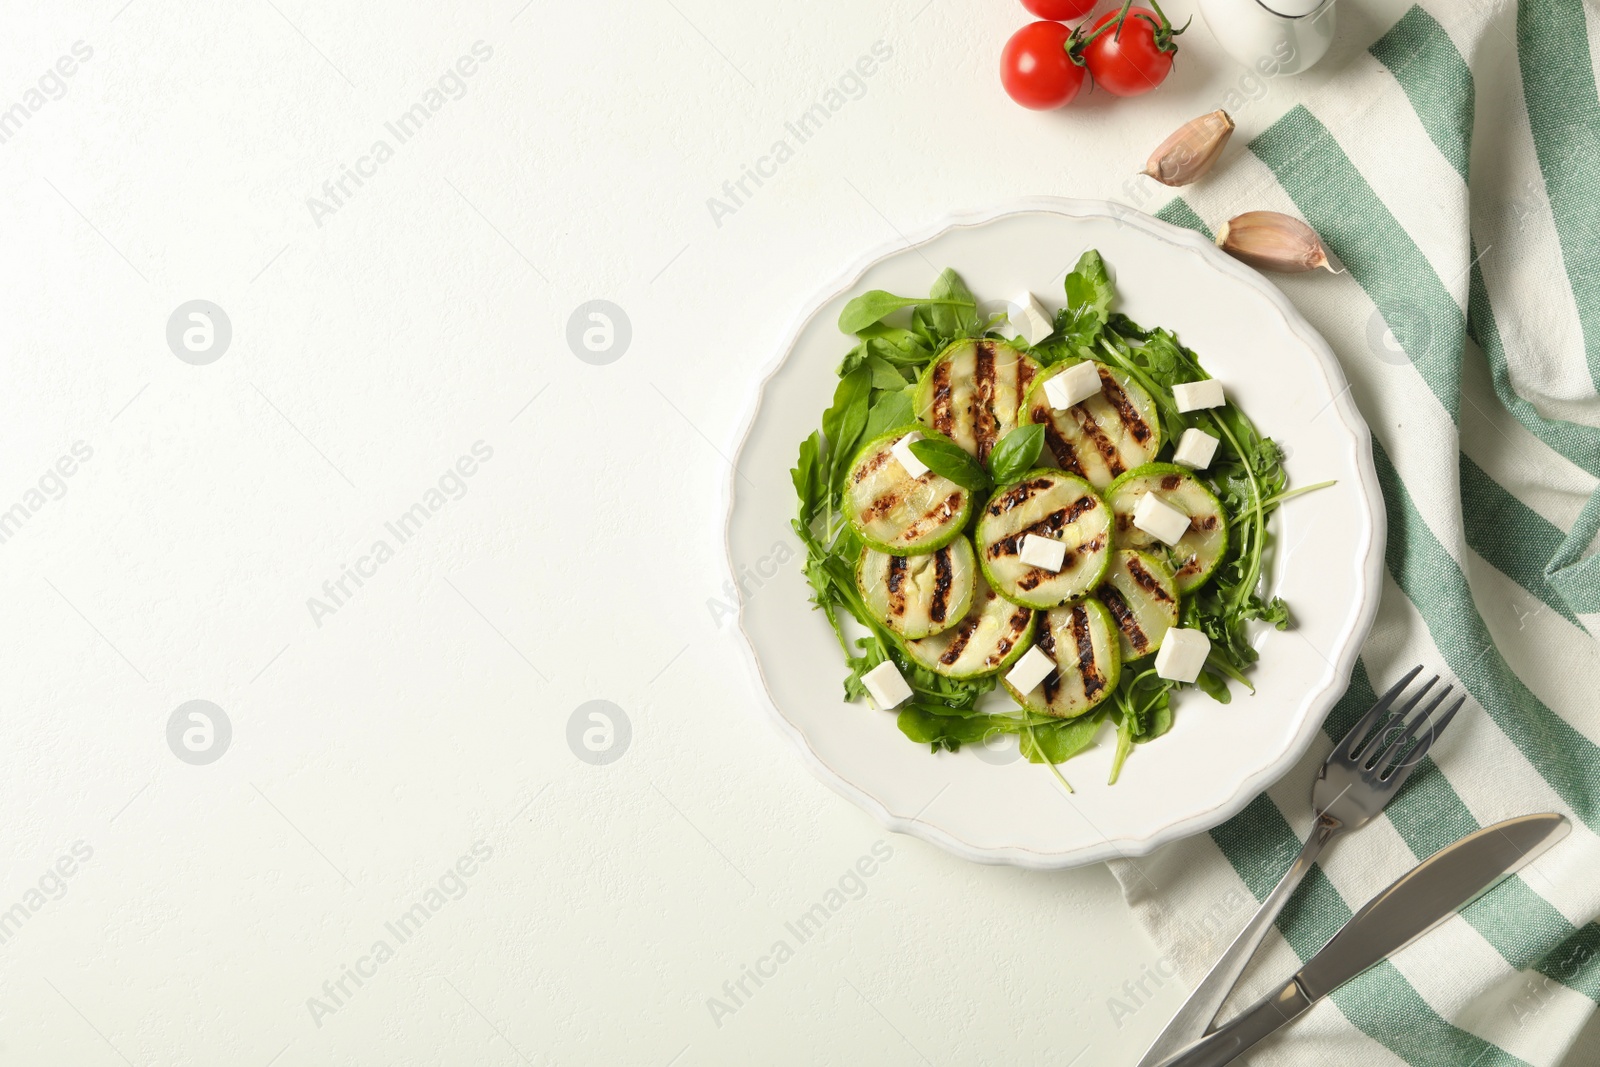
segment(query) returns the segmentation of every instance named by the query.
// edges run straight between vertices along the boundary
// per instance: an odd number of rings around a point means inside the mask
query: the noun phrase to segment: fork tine
[[[1392,778],[1392,789],[1400,789],[1411,774],[1422,763],[1422,759],[1438,740],[1438,734],[1445,733],[1445,727],[1467,701],[1466,694],[1462,694],[1438,720],[1427,732],[1427,736],[1416,742],[1416,749],[1412,754],[1415,758],[1402,765],[1397,764],[1386,779],[1381,779],[1388,784]]]
[[[1369,710],[1345,736],[1335,751],[1345,750],[1348,758],[1354,759],[1362,741],[1381,717],[1385,717],[1389,708],[1397,697],[1424,668],[1420,663],[1411,669],[1377,700]]]
[[[1464,704],[1466,696],[1462,695],[1445,713],[1430,731],[1429,744],[1441,734]]]
[[[1396,725],[1404,721],[1440,679],[1440,675],[1435,675],[1427,681],[1407,703],[1380,729],[1361,756],[1364,769],[1369,771],[1385,759],[1393,750],[1394,745],[1386,739],[1386,729],[1392,723]]]
[[[1373,761],[1371,766],[1378,769],[1380,780],[1385,780],[1396,771],[1401,764],[1409,760],[1412,764],[1419,762],[1426,751],[1425,745],[1412,752],[1412,744],[1421,725],[1448,697],[1454,689],[1453,684],[1445,686],[1423,710],[1414,716],[1400,738],[1383,749]]]

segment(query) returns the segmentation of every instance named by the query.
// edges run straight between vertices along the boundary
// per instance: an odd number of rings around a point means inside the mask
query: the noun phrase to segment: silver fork
[[[1365,825],[1381,812],[1465,702],[1462,695],[1418,737],[1419,729],[1452,693],[1453,685],[1446,685],[1417,715],[1411,713],[1441,679],[1435,674],[1396,713],[1391,710],[1423,668],[1419,664],[1390,688],[1335,747],[1314,782],[1311,799],[1315,820],[1313,831],[1297,858],[1248,923],[1145,1053],[1137,1067],[1153,1067],[1209,1032],[1221,1006],[1288,899],[1327,845],[1337,836]]]

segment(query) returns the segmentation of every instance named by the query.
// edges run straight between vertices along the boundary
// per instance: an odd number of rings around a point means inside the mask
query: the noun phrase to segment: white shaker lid
[[[1258,0],[1262,7],[1273,13],[1284,17],[1293,18],[1306,17],[1333,0]]]

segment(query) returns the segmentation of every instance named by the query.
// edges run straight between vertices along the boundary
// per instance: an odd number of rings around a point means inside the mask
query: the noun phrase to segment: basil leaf
[[[1003,484],[1013,481],[1035,465],[1042,451],[1045,429],[1041,423],[1016,427],[1008,432],[996,445],[989,458],[989,467],[995,482]]]
[[[843,332],[854,334],[866,329],[897,310],[918,305],[945,305],[964,304],[971,309],[977,306],[969,293],[957,299],[941,298],[936,294],[934,298],[913,298],[897,296],[882,290],[871,290],[849,301],[841,312],[838,322],[839,329]]]
[[[977,336],[982,332],[976,314],[976,298],[953,269],[945,268],[931,288],[929,302],[932,307],[926,315],[930,326],[943,340]]]
[[[979,462],[958,445],[946,440],[925,439],[911,443],[910,452],[934,472],[971,491],[980,491],[989,487],[991,480]]]

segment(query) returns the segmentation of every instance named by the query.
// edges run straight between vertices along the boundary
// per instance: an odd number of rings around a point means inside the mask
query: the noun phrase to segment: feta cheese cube
[[[1158,676],[1164,679],[1188,683],[1194,682],[1198,677],[1209,653],[1211,646],[1209,638],[1201,630],[1177,627],[1168,630],[1157,653],[1155,663]]]
[[[1054,330],[1052,317],[1031,292],[1025,292],[1009,303],[1008,319],[1012,333],[1021,335],[1029,346],[1035,346]]]
[[[1007,674],[1006,681],[1020,693],[1026,695],[1039,686],[1043,681],[1056,667],[1052,659],[1035,645],[1029,649],[1016,663]]]
[[[1061,570],[1065,558],[1066,546],[1062,541],[1029,533],[1024,536],[1019,555],[1020,561],[1026,565],[1057,573]]]
[[[1219,439],[1196,428],[1187,428],[1181,436],[1173,456],[1173,462],[1194,469],[1203,469],[1209,466],[1213,459],[1219,443]]]
[[[1091,361],[1086,361],[1068,368],[1044,381],[1044,391],[1053,409],[1064,410],[1100,392],[1103,386],[1097,366]]]
[[[1133,524],[1139,529],[1157,538],[1168,545],[1175,545],[1189,529],[1190,517],[1184,512],[1173,507],[1153,494],[1146,492],[1137,502],[1133,515]]]
[[[891,447],[891,454],[911,478],[919,478],[928,472],[929,468],[916,457],[910,450],[910,445],[915,442],[923,440],[923,435],[919,432],[913,431],[902,438]]]
[[[1222,384],[1213,378],[1196,382],[1175,384],[1172,391],[1178,410],[1184,412],[1219,407],[1225,403],[1225,396]]]
[[[887,660],[861,677],[863,682],[873,700],[881,710],[890,710],[912,696],[912,691],[892,661]]]

